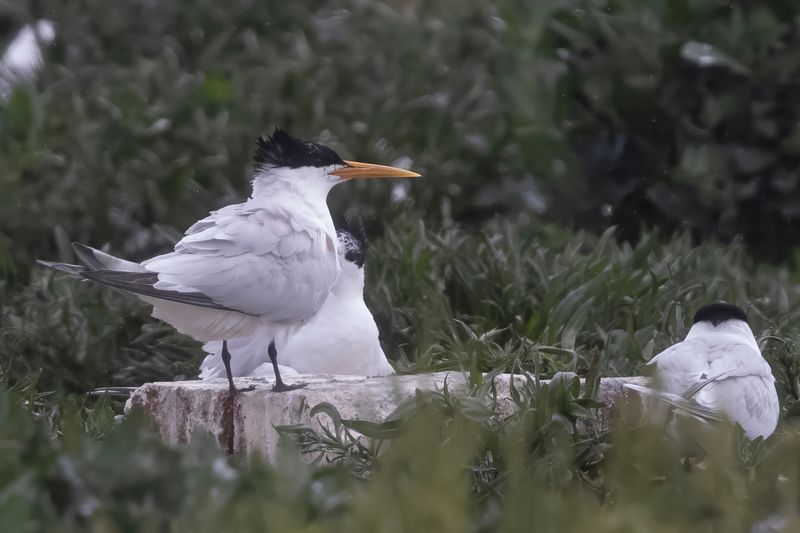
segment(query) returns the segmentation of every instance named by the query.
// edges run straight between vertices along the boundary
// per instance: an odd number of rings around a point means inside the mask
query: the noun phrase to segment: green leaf
[[[379,423],[363,420],[349,420],[343,419],[342,424],[346,427],[355,431],[369,438],[386,440],[387,439],[395,439],[401,436],[401,432],[402,420],[391,420]]]

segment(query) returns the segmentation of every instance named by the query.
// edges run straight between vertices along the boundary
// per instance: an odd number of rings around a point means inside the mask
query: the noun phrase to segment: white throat
[[[338,240],[327,202],[328,192],[339,182],[335,178],[326,174],[325,170],[318,167],[301,167],[299,168],[273,168],[256,170],[252,182],[252,194],[246,203],[257,207],[278,206],[289,216],[310,229],[314,226],[320,227],[326,234],[336,253],[338,253]]]
[[[252,193],[251,198],[256,199],[264,197],[282,197],[293,196],[305,199],[310,203],[325,203],[329,192],[339,181],[334,177],[329,175],[325,168],[315,167],[301,167],[297,168],[274,168],[260,169],[255,172],[252,182]]]
[[[341,271],[338,279],[331,291],[338,296],[344,298],[363,298],[364,286],[364,272],[363,268],[358,268],[354,263],[341,259]]]

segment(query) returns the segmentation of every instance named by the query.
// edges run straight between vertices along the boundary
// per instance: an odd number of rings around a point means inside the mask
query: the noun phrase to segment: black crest
[[[343,247],[345,260],[353,263],[360,268],[364,266],[368,249],[368,243],[365,230],[361,221],[352,220],[344,218],[336,222],[337,232],[337,237],[341,246]]]
[[[742,309],[735,305],[724,303],[716,303],[701,307],[695,314],[692,323],[696,323],[704,321],[709,322],[716,326],[724,321],[733,319],[748,322],[747,315]]]
[[[296,168],[306,166],[321,167],[333,165],[346,165],[337,153],[328,147],[316,143],[306,142],[292,137],[283,130],[276,128],[271,135],[259,137],[256,141],[256,148],[254,156],[254,165],[259,169],[274,167]]]

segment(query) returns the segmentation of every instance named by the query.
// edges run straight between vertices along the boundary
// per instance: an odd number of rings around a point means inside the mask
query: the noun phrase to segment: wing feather
[[[158,256],[141,264],[159,277],[152,287],[172,294],[199,293],[224,308],[262,317],[274,322],[292,322],[309,318],[320,308],[338,275],[339,266],[335,248],[329,246],[331,238],[320,219],[303,214],[302,210],[289,212],[278,206],[254,207],[244,203],[214,212],[194,225],[176,246],[174,252]]]
[[[127,272],[100,270],[83,270],[80,274],[85,277],[122,290],[145,296],[191,305],[221,310],[231,310],[211,300],[208,296],[198,292],[181,292],[159,289],[154,286],[159,281],[156,273]]]
[[[714,382],[698,394],[697,402],[724,415],[729,419],[741,425],[748,437],[767,436],[771,434],[777,425],[779,413],[777,393],[772,379],[761,376],[750,376],[725,379]]]

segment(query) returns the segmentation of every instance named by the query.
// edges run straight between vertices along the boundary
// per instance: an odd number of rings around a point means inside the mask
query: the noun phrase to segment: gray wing
[[[289,212],[278,206],[257,206],[238,204],[213,213],[190,228],[172,253],[156,257],[142,263],[143,268],[158,274],[158,281],[151,287],[173,293],[201,293],[218,305],[247,314],[259,316],[275,322],[295,321],[311,317],[324,302],[338,275],[339,267],[334,236],[329,235],[319,218],[312,213],[304,213],[299,207]]]
[[[38,264],[64,273],[98,282],[118,289],[136,294],[185,304],[222,310],[231,310],[213,301],[206,295],[198,291],[190,292],[180,292],[156,288],[154,285],[158,282],[158,275],[143,269],[137,264],[114,257],[79,243],[73,243],[73,247],[79,259],[83,265],[37,260]],[[117,266],[136,270],[110,270],[108,266]]]
[[[625,383],[624,388],[636,391],[642,395],[648,397],[653,398],[682,412],[692,416],[703,422],[721,421],[726,418],[715,410],[699,403],[690,398],[667,392],[661,391],[648,387],[630,383]]]
[[[155,285],[158,281],[158,274],[150,272],[125,272],[105,270],[91,270],[85,269],[79,274],[84,277],[112,287],[136,294],[190,305],[222,310],[231,310],[217,303],[206,295],[200,292],[180,292],[156,288]]]
[[[175,247],[174,252],[158,256],[139,264],[120,259],[91,248],[76,244],[75,251],[84,266],[41,262],[46,266],[146,297],[213,309],[233,311],[278,322],[302,320],[312,316],[324,302],[339,273],[339,266],[335,241],[314,214],[296,210],[290,213],[278,206],[264,207],[239,204],[216,211],[190,228],[185,236]]]

